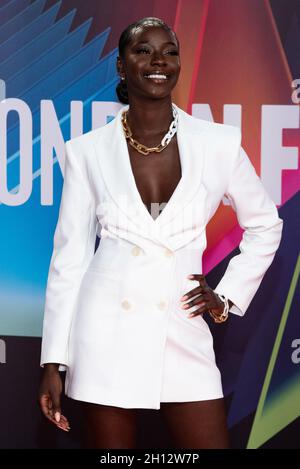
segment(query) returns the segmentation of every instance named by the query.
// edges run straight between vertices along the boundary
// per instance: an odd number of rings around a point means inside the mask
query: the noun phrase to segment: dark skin
[[[179,46],[174,35],[158,27],[147,27],[140,32],[126,49],[125,60],[118,56],[117,67],[120,76],[126,78],[129,100],[128,123],[133,133],[134,138],[145,145],[150,147],[158,145],[168,130],[173,119],[171,92],[178,81],[181,65],[180,66]],[[150,157],[140,153],[127,142],[132,170],[138,190],[147,209],[151,214],[151,203],[165,205],[170,199],[181,177],[181,168],[176,133],[169,145],[160,153],[152,153]],[[183,309],[187,309],[199,303],[199,309],[193,312],[193,316],[204,313],[208,309],[212,309],[214,313],[222,315],[224,304],[207,284],[204,275],[194,274],[194,280],[199,280],[199,286],[184,295],[185,301],[198,294],[198,297],[183,305]],[[168,80],[158,84],[144,77],[144,73],[150,73],[154,71],[160,71],[168,76]],[[229,300],[230,307],[234,304]]]
[[[171,93],[178,80],[181,68],[178,43],[174,34],[158,26],[142,26],[135,34],[132,40],[127,46],[124,57],[117,57],[117,69],[120,76],[126,78],[129,101],[128,123],[135,139],[147,146],[153,147],[159,144],[166,133],[173,119]],[[162,414],[175,442],[179,448],[228,448],[228,438],[223,399],[182,403],[161,403]],[[152,153],[146,156],[138,152],[127,142],[131,165],[137,188],[144,203],[151,215],[152,203],[164,205],[169,201],[181,177],[181,167],[176,135],[161,153]],[[135,409],[124,409],[112,406],[84,403],[86,429],[85,434],[85,447],[102,448],[135,448],[137,440],[135,414]],[[62,385],[57,363],[50,363],[45,365],[39,392],[39,401],[42,412],[51,422],[64,431],[69,431],[70,426],[66,417],[61,414],[60,400]],[[180,301],[184,302],[182,308],[186,310],[198,304],[198,309],[192,313],[192,317],[206,312],[210,308],[216,315],[222,315],[224,304],[208,285],[203,274],[192,274],[188,277],[199,281],[199,286],[184,294]],[[167,75],[168,79],[158,82],[145,77],[144,73],[151,73],[156,70]]]
[[[65,416],[61,414],[61,409],[60,398],[62,391],[62,382],[61,377],[58,370],[59,364],[52,363],[44,364],[44,369],[42,379],[39,390],[39,396],[38,398],[40,407],[43,413],[48,420],[59,428],[64,431],[70,431],[70,425],[68,420]]]

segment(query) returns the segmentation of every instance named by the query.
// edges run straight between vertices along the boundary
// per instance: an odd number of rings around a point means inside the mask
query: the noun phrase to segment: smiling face
[[[178,81],[180,69],[179,47],[175,35],[159,26],[143,26],[136,31],[130,43],[127,45],[124,58],[118,57],[117,62],[117,68],[120,75],[125,77],[126,79],[129,101],[131,96],[156,99],[165,97],[169,95]]]

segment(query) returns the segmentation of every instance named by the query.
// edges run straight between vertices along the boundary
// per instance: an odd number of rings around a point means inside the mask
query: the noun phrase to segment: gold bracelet
[[[223,302],[224,303],[224,307],[223,311],[221,315],[218,315],[210,310],[208,311],[210,315],[214,320],[216,323],[220,323],[224,322],[228,319],[229,315],[228,313],[229,311],[229,305],[228,300],[225,296],[218,293],[217,293],[219,297]]]

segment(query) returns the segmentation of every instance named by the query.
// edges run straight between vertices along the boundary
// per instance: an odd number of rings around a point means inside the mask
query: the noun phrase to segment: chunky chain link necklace
[[[121,118],[122,124],[126,139],[128,139],[131,146],[135,148],[138,152],[142,154],[147,155],[152,152],[156,152],[158,153],[162,151],[170,142],[173,137],[177,131],[178,125],[178,113],[174,106],[172,106],[172,110],[174,119],[171,123],[168,131],[161,141],[159,145],[155,147],[148,147],[142,144],[133,138],[131,130],[127,121],[127,115],[128,111],[124,111]]]

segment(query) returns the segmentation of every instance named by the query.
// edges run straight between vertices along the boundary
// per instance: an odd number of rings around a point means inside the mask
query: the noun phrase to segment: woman
[[[217,323],[228,319],[228,311],[241,316],[245,313],[280,243],[282,226],[276,207],[268,195],[247,156],[241,149],[241,134],[238,128],[194,118],[172,103],[171,93],[177,82],[180,71],[179,44],[175,33],[160,19],[149,17],[129,25],[120,37],[117,67],[121,80],[117,88],[118,97],[124,106],[111,123],[66,142],[67,155],[63,191],[47,285],[41,363],[44,369],[40,392],[40,405],[46,417],[64,431],[69,429],[69,421],[61,414],[60,397],[63,388],[58,369],[66,369],[66,395],[81,402],[85,412],[87,446],[97,448],[136,448],[136,408],[160,409],[176,446],[180,448],[228,448],[229,444],[220,373],[216,365],[211,333],[202,315],[209,312]],[[205,228],[225,194],[245,231],[241,245],[241,253],[231,260],[223,277],[215,289],[210,288],[201,272],[202,254],[206,247]],[[94,254],[95,237],[100,225],[100,246]]]

